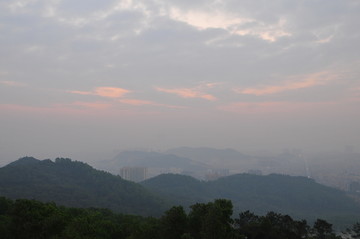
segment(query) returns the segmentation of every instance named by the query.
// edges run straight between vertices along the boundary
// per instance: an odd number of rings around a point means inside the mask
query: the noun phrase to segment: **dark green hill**
[[[307,214],[312,213],[319,215],[331,213],[337,214],[354,212],[355,211],[360,212],[359,206],[342,191],[326,186],[317,183],[313,180],[305,177],[298,177],[273,174],[265,176],[252,175],[248,174],[238,174],[207,183],[207,186],[216,190],[218,194],[225,196],[233,197],[237,199],[238,205],[242,210],[251,206],[260,213],[270,211],[270,210],[284,212],[299,212]]]
[[[29,157],[25,157],[7,165],[7,166],[0,168],[0,195],[14,199],[21,198],[34,199],[42,201],[53,201],[62,205],[74,207],[93,207],[108,208],[117,212],[145,215],[159,215],[166,209],[162,200],[140,185],[124,180],[118,176],[95,169],[85,163],[73,161],[69,159],[59,158],[54,161],[48,160],[39,160]]]
[[[174,175],[162,175],[145,181],[141,184],[151,190],[155,190],[168,198],[177,200],[177,202],[187,206],[198,201],[209,201],[218,198],[224,198],[232,200],[236,212],[248,210],[261,214],[264,214],[269,211],[274,211],[288,214],[297,218],[305,218],[309,220],[313,220],[320,217],[330,220],[335,223],[351,223],[359,219],[360,211],[360,206],[350,198],[342,191],[316,183],[314,180],[303,177],[297,177],[275,174],[264,176],[245,174],[238,174],[219,179],[215,181],[205,182],[199,181],[195,179],[190,180],[188,176]]]
[[[155,192],[161,195],[168,200],[176,204],[182,205],[186,207],[198,202],[206,202],[211,201],[210,193],[204,183],[190,176],[183,175],[177,174],[163,174],[141,182],[141,184],[150,190]]]

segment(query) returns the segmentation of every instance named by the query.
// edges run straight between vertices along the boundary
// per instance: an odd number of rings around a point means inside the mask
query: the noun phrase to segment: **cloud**
[[[86,108],[99,109],[105,109],[110,107],[111,105],[107,103],[99,102],[75,102],[70,105],[72,106],[76,106],[77,108],[77,106]]]
[[[69,93],[77,94],[84,95],[94,95],[94,92],[88,91],[69,91]]]
[[[132,92],[130,91],[122,88],[112,87],[98,87],[91,91],[69,91],[70,93],[84,95],[95,95],[107,98],[120,98],[124,96],[126,94]]]
[[[336,76],[331,74],[327,72],[320,72],[322,73],[318,73],[307,76],[302,79],[297,79],[300,77],[296,77],[295,80],[287,81],[279,85],[274,85],[262,86],[253,88],[235,89],[235,92],[242,94],[255,95],[257,96],[274,94],[292,90],[307,88],[325,84],[329,81],[334,79]]]
[[[284,106],[288,106],[288,103],[280,102],[235,102],[229,104],[218,107],[220,110],[229,112],[238,113],[260,113],[272,111],[278,111],[280,108],[283,112],[285,108],[290,108]]]
[[[202,83],[199,87],[200,88],[213,88],[217,86],[222,85],[225,83],[223,82],[213,82],[207,83],[206,82]]]
[[[27,86],[25,85],[27,84],[14,81],[0,81],[0,84],[7,85],[7,86],[22,87]]]
[[[67,103],[63,104],[61,103],[53,104],[49,106],[34,106],[18,104],[0,104],[0,111],[8,115],[13,115],[18,113],[33,117],[46,117],[57,116],[57,119],[59,119],[65,115],[68,117],[80,116],[83,115],[101,117],[106,117],[110,115],[119,115],[123,116],[130,112],[124,110],[120,108],[115,108],[110,104],[105,103],[101,102],[82,102],[78,101],[78,102]]]
[[[174,7],[170,9],[170,18],[179,21],[187,23],[201,30],[211,28],[215,28],[230,29],[235,26],[251,22],[253,21],[252,19],[235,17],[236,16],[231,16],[219,11],[211,12],[197,10],[193,10],[183,11],[178,8]]]
[[[170,10],[169,17],[174,20],[184,22],[200,30],[215,28],[223,29],[232,35],[237,35],[244,36],[248,35],[258,37],[266,41],[275,42],[279,38],[286,36],[291,36],[292,34],[285,29],[287,21],[285,18],[281,18],[274,24],[268,23],[258,20],[254,18],[244,17],[240,17],[229,12],[217,10],[204,11],[202,10],[192,10],[184,11],[173,6]]]
[[[183,98],[197,98],[213,101],[217,100],[218,99],[214,96],[210,94],[205,93],[200,91],[196,88],[174,88],[170,89],[158,87],[157,86],[156,90],[162,92],[173,94],[177,95]]]
[[[147,106],[145,105],[151,106],[155,106],[168,108],[177,109],[184,109],[188,107],[172,105],[156,103],[157,102],[143,100],[135,99],[122,99],[118,102],[125,104],[136,106]]]
[[[266,113],[264,114],[273,113],[279,113],[296,112],[304,114],[305,111],[309,110],[330,109],[335,106],[339,106],[339,102],[335,102],[331,101],[327,102],[289,102],[273,101],[268,102],[236,102],[221,106],[216,109],[223,111],[235,113],[251,114]]]
[[[234,33],[238,35],[245,36],[247,35],[256,36],[262,39],[270,42],[274,42],[278,40],[279,38],[292,36],[292,34],[284,29],[287,22],[287,20],[283,18],[282,18],[275,24],[268,24],[261,22],[257,22],[257,24],[253,27],[240,29],[233,32]]]
[[[157,104],[151,101],[142,100],[134,99],[122,99],[120,100],[118,101],[125,104],[127,104],[137,106],[148,105],[152,105]]]
[[[7,7],[13,12],[20,12],[18,11],[24,12],[28,6],[36,2],[36,0],[35,1],[33,0],[22,0],[18,1],[13,1],[10,3],[9,3]]]
[[[113,20],[110,18],[118,18],[119,16],[123,16],[120,23],[118,20],[116,23],[115,35],[121,35],[119,31],[131,32],[137,34],[148,28],[150,20],[153,16],[153,14],[149,9],[147,2],[128,0],[121,0],[115,1],[111,0],[103,1],[80,1],[76,2],[70,1],[63,1],[55,0],[50,4],[45,4],[43,12],[44,17],[52,18],[59,23],[77,28],[81,28],[88,27],[100,30],[101,31],[107,30],[113,24]],[[120,27],[123,21],[128,27]],[[129,15],[132,15],[128,22]]]
[[[117,98],[122,97],[126,94],[130,92],[131,91],[122,88],[108,87],[99,87],[95,89],[95,94],[104,97],[113,98]]]
[[[49,107],[32,106],[15,104],[0,104],[0,109],[1,111],[10,113],[19,112],[25,113],[33,115],[57,115],[61,116],[65,114],[72,115],[76,114],[91,113],[97,113],[97,111],[94,111],[94,107],[89,107],[90,105],[85,106],[85,105],[78,102],[79,103],[69,104],[60,104],[52,105]]]

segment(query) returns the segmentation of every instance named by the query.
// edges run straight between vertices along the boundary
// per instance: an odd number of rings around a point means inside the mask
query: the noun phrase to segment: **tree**
[[[183,235],[184,235],[188,228],[188,221],[187,216],[182,206],[175,206],[173,207],[164,213],[166,214],[161,218],[161,224],[163,237],[167,239],[181,239]]]
[[[315,222],[312,230],[314,238],[317,239],[329,239],[338,238],[333,231],[332,224],[331,224],[326,221],[322,219],[317,219]]]
[[[16,200],[10,214],[11,218],[10,228],[13,238],[32,238],[37,239],[46,238],[50,238],[55,235],[59,235],[63,229],[66,223],[65,218],[62,213],[57,206],[53,203],[43,203],[33,200],[20,199]]]
[[[309,228],[305,220],[299,221],[295,221],[288,215],[283,215],[278,213],[272,212],[267,213],[265,216],[258,216],[248,211],[246,211],[239,214],[239,218],[235,220],[235,227],[237,232],[239,236],[243,236],[249,239],[255,239],[259,238],[264,239],[298,239],[307,238],[308,234]]]
[[[208,239],[227,238],[231,238],[233,230],[233,221],[231,217],[233,213],[233,206],[231,200],[222,199],[218,199],[213,202],[215,203],[210,203],[210,206],[204,222],[203,233],[204,238]]]
[[[356,239],[360,239],[360,222],[355,223],[351,228],[348,228],[344,234],[348,237],[346,238]]]
[[[200,203],[195,204],[191,206],[191,211],[189,214],[189,222],[190,232],[191,236],[195,239],[222,239],[231,238],[233,235],[233,221],[231,217],[233,212],[233,206],[231,200],[221,199],[217,199],[213,202],[210,202],[206,204]]]

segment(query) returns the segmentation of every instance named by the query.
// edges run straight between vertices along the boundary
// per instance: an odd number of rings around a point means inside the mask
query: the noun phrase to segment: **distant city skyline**
[[[358,26],[360,19],[360,2],[355,0],[331,1],[307,1],[213,0],[209,1],[141,0],[72,1],[67,0],[16,0],[0,2],[0,162],[8,162],[27,155],[39,158],[71,157],[77,159],[104,157],[123,150],[137,148],[160,150],[184,146],[197,147],[231,148],[241,151],[280,151],[285,148],[299,148],[309,151],[340,151],[347,147],[360,152],[360,37]]]

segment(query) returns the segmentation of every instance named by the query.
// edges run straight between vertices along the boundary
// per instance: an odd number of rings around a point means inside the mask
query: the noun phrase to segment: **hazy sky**
[[[297,148],[326,150],[341,149],[351,144],[357,151],[360,147],[360,0],[200,0],[196,1],[180,0],[3,0],[0,4],[0,161],[9,161],[25,155],[31,155],[42,158],[61,156],[74,157],[89,152],[114,152],[125,149],[143,148],[148,149],[164,149],[180,146],[205,146],[221,148],[229,147],[241,150]]]

